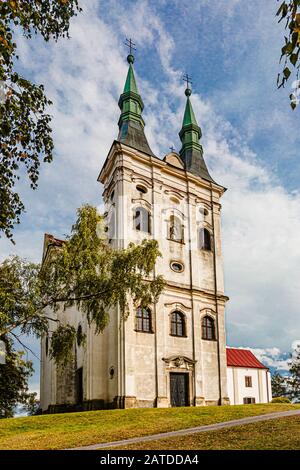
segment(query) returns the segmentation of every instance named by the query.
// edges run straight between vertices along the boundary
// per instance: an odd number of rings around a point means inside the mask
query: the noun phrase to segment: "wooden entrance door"
[[[172,407],[187,406],[189,405],[188,394],[188,381],[189,375],[186,373],[170,373],[170,385],[171,405]]]

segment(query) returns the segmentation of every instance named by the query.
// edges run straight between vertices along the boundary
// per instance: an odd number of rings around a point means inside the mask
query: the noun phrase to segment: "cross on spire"
[[[137,49],[133,46],[137,45],[134,43],[133,42],[131,38],[127,39],[126,37],[126,42],[124,44],[129,48],[130,54],[131,55],[132,55],[132,51]]]
[[[191,83],[192,85],[191,75],[190,77],[187,73],[183,76],[182,80],[183,78],[183,81],[185,81],[187,85],[187,89],[191,88],[189,86]]]
[[[173,152],[175,151],[175,148],[172,146],[168,148],[172,151],[170,152]]]

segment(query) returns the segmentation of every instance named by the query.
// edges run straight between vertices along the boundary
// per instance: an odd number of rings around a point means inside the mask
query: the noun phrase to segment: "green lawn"
[[[59,449],[112,441],[203,425],[251,416],[300,408],[300,405],[278,404],[259,404],[255,405],[225,406],[221,407],[202,407],[151,409],[107,410],[99,411],[38,416],[34,417],[4,419],[0,420],[0,449]],[[232,431],[226,430],[227,434]]]
[[[127,450],[131,449],[138,450],[237,450],[300,450],[300,416],[294,417],[284,418],[251,424],[239,426],[222,430],[216,431],[205,432],[188,436],[165,439],[132,445],[130,446],[114,447],[114,450],[118,449]]]

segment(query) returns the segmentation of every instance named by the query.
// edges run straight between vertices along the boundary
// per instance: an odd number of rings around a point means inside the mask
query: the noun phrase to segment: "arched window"
[[[179,218],[173,215],[170,216],[169,229],[169,239],[179,242],[183,242],[184,240],[184,228]]]
[[[139,307],[136,312],[136,331],[143,332],[152,332],[152,324],[151,313],[150,309]]]
[[[205,228],[201,228],[199,231],[199,248],[204,250],[211,251],[211,233]]]
[[[135,230],[144,232],[151,233],[150,214],[144,207],[139,207],[135,209],[134,216],[134,226]]]
[[[202,339],[209,340],[214,340],[216,339],[215,332],[215,324],[214,319],[209,316],[205,316],[202,320]]]
[[[186,336],[186,335],[185,321],[183,313],[179,312],[180,311],[176,311],[171,314],[171,335],[173,336],[177,336],[181,337]]]
[[[49,348],[49,338],[50,337],[46,336],[45,343],[45,348],[46,356],[48,356]]]

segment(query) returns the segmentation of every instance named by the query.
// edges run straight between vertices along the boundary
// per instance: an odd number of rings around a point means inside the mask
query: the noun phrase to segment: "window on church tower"
[[[171,314],[171,335],[173,336],[177,336],[181,337],[186,336],[186,332],[184,315],[180,312],[176,311]]]
[[[136,331],[141,332],[146,332],[151,333],[152,331],[152,324],[151,313],[150,309],[139,307],[136,312]]]
[[[184,239],[184,227],[179,218],[173,215],[170,216],[169,229],[169,239],[179,242],[183,243]]]
[[[135,230],[144,232],[151,233],[151,224],[150,213],[143,207],[139,207],[135,209],[134,218],[134,226]]]
[[[211,233],[205,228],[201,228],[199,231],[199,248],[204,250],[211,251]]]
[[[213,319],[209,316],[205,316],[202,320],[202,339],[207,340],[214,340],[216,339],[215,332],[215,324]]]

